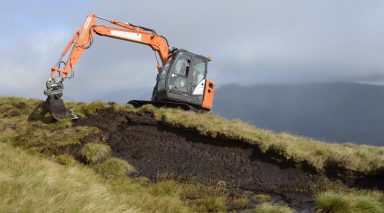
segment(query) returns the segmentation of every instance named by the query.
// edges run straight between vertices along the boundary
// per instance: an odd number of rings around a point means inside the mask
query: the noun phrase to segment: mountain
[[[351,142],[361,144],[384,145],[384,133],[383,129],[384,125],[384,86],[377,86],[365,84],[351,83],[315,83],[311,84],[287,85],[264,85],[250,86],[226,85],[216,90],[214,112],[225,117],[233,119],[236,118],[249,122],[261,128],[265,128],[277,131],[282,131],[334,142]]]

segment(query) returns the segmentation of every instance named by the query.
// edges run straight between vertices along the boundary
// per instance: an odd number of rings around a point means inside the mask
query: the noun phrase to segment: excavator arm
[[[155,51],[159,54],[162,64],[164,64],[168,58],[169,54],[169,47],[166,39],[152,30],[147,28],[137,26],[130,24],[107,19],[99,17],[95,14],[89,14],[84,23],[78,31],[74,35],[62,53],[60,58],[56,65],[51,68],[51,78],[66,78],[71,76],[74,67],[82,55],[85,49],[87,49],[93,44],[93,36],[96,34],[101,36],[105,36],[126,41],[138,43],[150,46]],[[95,25],[98,18],[117,26],[118,27],[112,27],[99,25]],[[63,63],[62,59],[65,57],[71,48],[71,51],[66,62]],[[60,68],[61,64],[65,64],[63,68]],[[159,71],[161,67],[159,64],[158,69]]]
[[[71,78],[73,75],[73,71],[74,67],[86,49],[90,48],[93,42],[93,36],[96,34],[101,36],[105,36],[126,41],[138,43],[150,46],[153,50],[157,52],[161,60],[162,65],[157,65],[158,72],[160,71],[163,64],[167,61],[170,54],[169,46],[167,40],[162,36],[158,34],[153,30],[147,28],[99,17],[95,14],[89,14],[84,23],[76,32],[61,54],[58,61],[51,69],[51,76],[46,83],[46,89],[44,93],[47,97],[45,108],[49,112],[58,120],[69,118],[75,119],[78,117],[73,113],[65,108],[63,100],[61,99],[64,87],[63,82],[65,78]],[[99,19],[104,20],[116,26],[114,27],[100,25],[96,25],[96,20]],[[70,52],[65,61],[62,59],[68,54],[69,50]]]

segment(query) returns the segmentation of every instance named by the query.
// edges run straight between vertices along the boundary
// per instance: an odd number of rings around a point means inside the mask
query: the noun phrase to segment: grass
[[[60,154],[62,155],[58,155],[55,160],[58,163],[62,165],[67,165],[71,166],[76,165],[77,162],[76,161],[72,155],[66,154]]]
[[[190,184],[186,184],[183,188],[183,189],[180,194],[181,194],[181,198],[187,200],[195,200],[201,198],[203,195],[202,191],[197,187],[194,185]]]
[[[225,197],[221,197],[214,196],[210,197],[207,197],[200,202],[199,209],[200,212],[222,212],[226,210],[226,199]]]
[[[332,190],[324,192],[318,194],[315,199],[315,203],[316,209],[320,212],[345,213],[384,213],[384,194],[380,192],[374,191],[366,191],[362,190],[358,191],[354,190]]]
[[[130,175],[136,172],[136,170],[134,167],[124,160],[116,158],[110,158],[97,165],[96,166],[96,171],[102,175],[103,177],[110,178],[121,178],[127,176],[125,175]]]
[[[60,150],[66,150],[68,146],[82,146],[81,139],[91,134],[96,135],[101,131],[97,128],[73,126],[71,121],[67,120],[52,123],[52,118],[48,115],[41,115],[39,106],[43,101],[21,98],[0,98],[0,205],[5,212],[15,212],[19,211],[32,212],[122,212],[126,211],[163,212],[191,212],[194,207],[185,205],[178,193],[170,196],[154,196],[149,189],[152,184],[146,186],[129,178],[107,178],[95,171],[98,164],[88,167],[77,162],[70,151],[56,156],[55,151]],[[106,159],[103,171],[108,171],[106,176],[132,172],[132,167],[128,167],[126,162],[122,163],[119,159],[110,161]],[[94,142],[104,142],[98,140]]]
[[[155,184],[150,187],[150,191],[152,195],[159,196],[171,196],[177,193],[181,199],[191,206],[193,206],[193,210],[196,212],[221,212],[225,211],[227,207],[228,193],[226,190],[223,190],[222,186],[209,186],[198,184],[181,184],[173,180],[165,180]]]
[[[136,208],[127,204],[125,198],[113,192],[110,186],[104,182],[101,178],[94,174],[92,170],[77,166],[71,167],[65,167],[47,160],[32,155],[20,149],[4,143],[0,143],[0,205],[3,212],[102,212],[119,212],[135,210]]]
[[[268,202],[272,200],[271,196],[266,194],[257,194],[253,196],[253,199],[257,202],[259,203]]]
[[[104,160],[111,155],[112,151],[111,147],[109,145],[96,143],[87,143],[89,144],[85,144],[80,151],[81,156],[88,162],[91,163],[96,163],[101,161]]]
[[[64,120],[59,122],[51,123],[51,118],[48,116],[44,117],[44,122],[35,118],[31,119],[30,116],[35,109],[39,107],[42,101],[36,100],[16,98],[0,98],[0,119],[1,117],[0,126],[0,141],[7,142],[27,148],[30,150],[34,150],[39,152],[43,150],[53,149],[63,147],[74,144],[80,144],[80,139],[92,133],[97,133],[100,131],[96,128],[83,126],[73,127],[71,120]],[[16,110],[19,112],[17,116],[10,116],[8,112],[12,110]],[[35,113],[39,115],[39,112]]]
[[[157,195],[155,196],[163,195],[168,196],[170,195],[179,193],[181,189],[180,189],[179,185],[176,181],[172,180],[166,180],[157,183],[152,186],[150,190],[152,194]]]
[[[167,180],[154,183],[139,178],[133,179],[125,176],[134,172],[134,168],[121,159],[111,158],[111,149],[101,139],[85,145],[81,151],[82,156],[91,164],[90,168],[76,161],[70,151],[56,156],[54,150],[64,150],[70,146],[82,146],[81,139],[91,134],[98,135],[101,131],[95,127],[73,126],[71,121],[67,120],[56,122],[48,115],[43,115],[39,107],[42,101],[22,98],[0,98],[0,205],[5,212],[23,211],[38,212],[62,211],[67,212],[80,212],[108,211],[114,210],[119,211],[180,212],[193,212],[224,211],[230,201],[225,183],[214,186],[204,186],[197,184],[184,184]],[[264,153],[273,153],[283,158],[300,164],[305,163],[319,171],[330,165],[337,165],[342,168],[367,173],[374,173],[384,169],[384,148],[365,145],[341,144],[331,144],[285,133],[276,133],[256,128],[238,120],[231,121],[209,113],[200,114],[174,109],[155,108],[149,105],[136,109],[129,105],[111,105],[101,102],[95,102],[90,104],[80,103],[67,103],[81,118],[94,114],[97,110],[112,107],[117,111],[135,113],[152,113],[156,119],[171,126],[195,130],[210,137],[225,137],[254,144]],[[320,212],[337,212],[339,207],[344,205],[343,210],[358,212],[379,212],[383,207],[383,194],[378,192],[334,190],[319,193],[316,197],[316,209]],[[289,208],[263,202],[255,208],[255,212],[293,212]],[[270,197],[254,196],[255,201],[269,202]],[[239,206],[245,203],[241,200]]]
[[[90,167],[77,164],[64,166],[25,150],[19,147],[15,147],[8,143],[4,143],[0,142],[0,200],[1,212],[115,212],[128,212],[132,211],[155,212],[193,212],[193,206],[189,207],[181,200],[179,194],[161,195],[155,195],[151,193],[150,188],[144,186],[128,178],[122,179],[106,179],[99,175]]]
[[[278,205],[276,204],[264,203],[256,206],[254,212],[257,213],[293,213],[293,210],[291,208],[283,206]]]
[[[20,98],[0,98],[0,205],[5,212],[25,211],[30,212],[107,212],[141,211],[148,212],[194,212],[206,209],[225,209],[225,202],[220,208],[208,201],[212,199],[223,199],[221,195],[212,193],[202,187],[197,188],[199,196],[198,202],[187,202],[182,193],[185,184],[179,183],[169,184],[164,180],[154,184],[144,178],[130,178],[125,176],[136,170],[122,159],[110,158],[104,159],[110,155],[110,147],[104,146],[105,140],[98,138],[83,147],[82,155],[93,164],[86,166],[75,160],[73,154],[68,147],[76,146],[82,147],[81,139],[90,135],[99,135],[100,131],[98,128],[73,126],[70,120],[56,122],[47,114],[43,115],[40,106],[43,101]],[[74,103],[78,108],[83,110],[81,116],[87,116],[95,112],[101,107],[107,106],[99,101],[92,104]],[[128,110],[130,106],[126,106],[117,110]],[[65,152],[56,156],[57,150],[61,150]]]
[[[237,198],[233,199],[232,204],[235,207],[233,208],[239,209],[243,209],[249,206],[250,202],[250,200],[249,199],[244,197],[239,197],[241,198]]]

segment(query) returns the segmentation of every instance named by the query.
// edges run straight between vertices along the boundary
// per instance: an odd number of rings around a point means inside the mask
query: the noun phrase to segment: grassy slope
[[[221,135],[231,139],[239,140],[254,144],[259,147],[261,151],[265,153],[270,152],[277,154],[286,159],[291,160],[299,164],[304,163],[312,167],[317,170],[321,170],[328,165],[337,165],[341,168],[371,174],[384,170],[384,147],[371,146],[367,145],[343,144],[333,144],[293,135],[286,133],[276,133],[272,131],[257,128],[239,120],[229,120],[210,113],[197,114],[192,112],[175,109],[158,108],[148,105],[136,110],[131,105],[114,105],[114,109],[132,112],[149,112],[153,114],[156,119],[164,122],[172,126],[196,130],[203,135],[214,137]],[[97,109],[111,107],[107,104],[102,102],[94,102],[90,104],[78,103],[67,103],[68,106],[81,116],[86,116],[94,113]]]
[[[52,211],[58,209],[80,211],[91,211],[102,203],[101,207],[109,210],[117,208],[118,211],[137,209],[145,211],[159,211],[172,212],[222,210],[225,206],[226,194],[213,194],[205,188],[202,194],[197,186],[183,185],[168,181],[155,184],[144,183],[130,178],[112,180],[103,178],[87,167],[81,166],[78,162],[64,167],[53,162],[72,161],[60,156],[52,156],[45,152],[41,155],[41,151],[70,144],[79,144],[81,138],[91,133],[98,132],[98,129],[86,127],[72,127],[71,122],[67,121],[58,122],[53,124],[45,124],[40,121],[27,121],[28,117],[42,101],[16,98],[0,98],[0,198],[1,206],[11,211],[19,209],[30,209],[34,211]],[[257,129],[239,121],[229,121],[223,118],[209,114],[198,114],[171,109],[159,109],[149,106],[137,110],[128,105],[124,106],[114,105],[115,110],[134,112],[152,112],[156,118],[174,126],[196,129],[203,134],[215,137],[220,134],[235,139],[239,139],[256,144],[264,151],[272,150],[279,151],[285,157],[299,162],[305,160],[320,169],[331,159],[336,162],[356,154],[358,157],[352,161],[344,160],[342,166],[359,171],[372,172],[383,167],[383,148],[366,146],[344,145],[327,144],[309,139]],[[92,115],[97,109],[111,106],[101,102],[95,102],[90,104],[76,103],[67,104],[77,113],[82,116]],[[340,202],[331,194],[318,194],[317,209],[327,211],[332,207],[332,203]],[[384,203],[381,192],[366,192],[364,196],[371,198],[371,209],[379,209]],[[337,189],[338,196],[358,200],[362,197],[361,192]],[[188,200],[186,205],[185,198],[197,197],[194,201]],[[308,159],[315,152],[317,157]],[[23,147],[27,152],[13,146]],[[328,152],[338,156],[331,156]]]
[[[0,179],[0,206],[11,211],[24,210],[34,212],[51,212],[56,210],[92,212],[99,208],[105,212],[115,208],[119,213],[124,210],[139,209],[146,211],[179,212],[188,212],[190,208],[183,203],[178,193],[168,194],[153,194],[151,190],[156,184],[146,187],[137,180],[129,179],[106,179],[94,172],[93,165],[87,168],[78,162],[74,161],[71,156],[53,156],[46,150],[57,148],[71,144],[80,144],[80,139],[88,134],[98,132],[98,129],[86,127],[72,127],[71,121],[63,121],[50,124],[46,124],[40,121],[28,121],[28,117],[42,101],[13,98],[0,98]],[[54,162],[69,163],[66,168]],[[21,151],[20,148],[26,151]]]
[[[33,212],[50,212],[54,211],[79,212],[93,212],[97,210],[104,212],[111,210],[118,212],[134,210],[125,200],[123,196],[120,196],[112,191],[112,187],[107,184],[91,170],[80,166],[67,167],[29,154],[19,148],[16,148],[8,144],[0,143],[0,205],[3,212],[12,212],[26,210]]]
[[[317,209],[322,210],[322,212],[343,213],[384,213],[384,198],[383,193],[372,191],[367,191],[363,190],[359,191],[355,190],[340,190],[338,191],[329,191],[320,193],[316,195],[315,205]]]

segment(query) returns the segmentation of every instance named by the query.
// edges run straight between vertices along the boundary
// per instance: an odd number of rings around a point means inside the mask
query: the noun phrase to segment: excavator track
[[[195,107],[185,103],[172,102],[166,101],[154,101],[136,100],[132,100],[127,103],[130,104],[137,108],[142,106],[145,105],[150,104],[155,106],[158,107],[177,108],[190,111],[199,112],[204,112],[204,110],[201,110]]]

